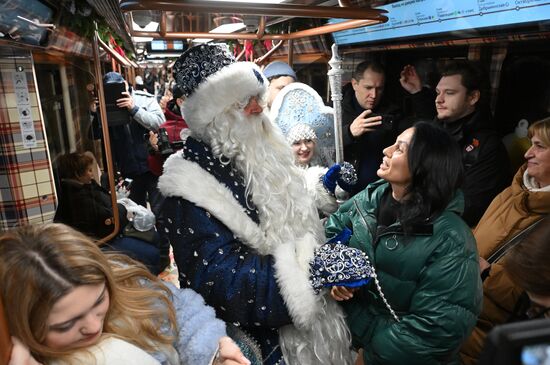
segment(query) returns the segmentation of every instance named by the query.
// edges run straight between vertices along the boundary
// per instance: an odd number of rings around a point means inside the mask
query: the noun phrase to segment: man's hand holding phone
[[[376,127],[382,125],[382,116],[378,115],[374,116],[372,110],[368,109],[363,112],[354,120],[350,126],[350,131],[353,137],[358,137],[362,135],[367,132],[370,132],[376,130]]]
[[[135,104],[133,99],[129,92],[126,91],[121,93],[122,97],[116,100],[116,103],[119,108],[126,108],[130,111],[134,108]]]

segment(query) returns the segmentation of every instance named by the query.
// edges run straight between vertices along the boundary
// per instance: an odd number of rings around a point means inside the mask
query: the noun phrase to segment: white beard
[[[208,133],[214,156],[222,158],[229,158],[236,168],[244,174],[246,191],[259,211],[261,229],[265,232],[271,245],[281,244],[281,238],[298,237],[303,236],[305,231],[309,231],[319,238],[323,235],[321,225],[313,223],[318,220],[317,214],[312,197],[308,195],[303,175],[295,166],[291,148],[287,143],[279,129],[272,123],[265,114],[245,116],[243,112],[238,110],[229,110],[214,121]]]

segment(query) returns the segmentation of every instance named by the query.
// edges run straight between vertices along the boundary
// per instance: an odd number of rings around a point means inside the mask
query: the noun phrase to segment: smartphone
[[[126,92],[126,88],[125,83],[105,83],[104,86],[104,93],[107,115],[107,121],[110,126],[124,125],[130,122],[130,116],[129,112],[126,108],[122,108],[118,107],[116,101],[121,98],[126,97],[121,93]]]
[[[378,129],[391,130],[392,130],[393,126],[394,116],[390,114],[376,114],[372,114],[367,116],[367,118],[373,117],[376,116],[380,116],[382,117],[381,124],[370,128]]]
[[[121,94],[126,91],[126,88],[124,83],[106,83],[105,85],[104,83],[104,88],[105,102],[107,106],[112,105],[116,106],[116,101],[125,96]]]

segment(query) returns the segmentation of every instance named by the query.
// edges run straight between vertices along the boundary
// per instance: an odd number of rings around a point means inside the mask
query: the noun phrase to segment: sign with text
[[[423,0],[405,0],[378,7],[389,11],[386,15],[389,19],[386,23],[333,33],[335,42],[342,45],[431,34],[492,27],[550,20],[550,1],[546,0],[465,0],[455,1],[445,0],[441,1]],[[337,23],[343,19],[331,19],[328,23]]]

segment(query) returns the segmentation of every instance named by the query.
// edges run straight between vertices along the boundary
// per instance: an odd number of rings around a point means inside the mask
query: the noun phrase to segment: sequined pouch
[[[358,249],[349,247],[339,243],[326,243],[316,250],[314,257],[310,265],[310,282],[315,292],[319,293],[322,288],[334,286],[358,287],[367,284],[373,276],[373,271],[371,266],[365,253]]]

